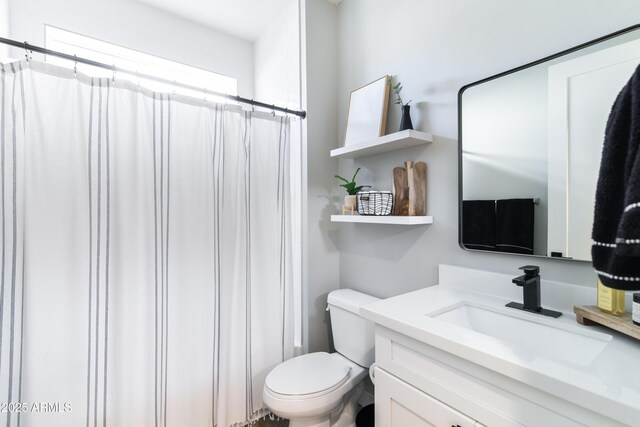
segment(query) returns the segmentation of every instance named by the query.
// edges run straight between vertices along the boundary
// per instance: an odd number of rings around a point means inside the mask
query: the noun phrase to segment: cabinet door
[[[476,427],[476,422],[472,419],[395,377],[378,367],[376,371],[375,394],[375,410],[376,426],[389,427],[403,427],[407,426],[416,427]]]

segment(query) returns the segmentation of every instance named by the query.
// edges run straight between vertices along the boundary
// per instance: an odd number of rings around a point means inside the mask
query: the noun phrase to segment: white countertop
[[[489,293],[477,292],[483,286],[475,281],[466,288],[461,282],[451,285],[448,274],[441,274],[441,284],[376,302],[361,307],[360,314],[365,318],[388,328],[494,371],[611,418],[630,425],[640,425],[640,342],[600,326],[582,326],[577,324],[574,314],[566,309],[575,303],[584,305],[584,288],[574,300],[549,306],[545,304],[544,292],[551,294],[549,283],[543,284],[543,307],[563,311],[563,316],[557,319],[546,318],[541,322],[548,322],[592,332],[597,331],[613,337],[595,358],[587,363],[562,362],[562,358],[548,358],[540,355],[523,352],[504,341],[430,317],[446,308],[464,303],[477,304],[502,310],[507,302],[514,300],[513,295],[520,295],[514,301],[522,302],[521,288],[503,283],[505,278],[495,275],[491,285],[487,285]],[[520,318],[532,317],[533,321],[539,321],[540,315],[515,310]],[[559,294],[565,295],[572,292],[570,288],[559,289],[559,284],[554,284]],[[497,295],[503,287],[507,296]],[[595,293],[595,289],[586,288],[588,292]],[[443,284],[443,275],[448,279]]]

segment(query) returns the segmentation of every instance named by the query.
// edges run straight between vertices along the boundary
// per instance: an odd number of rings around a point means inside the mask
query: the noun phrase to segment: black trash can
[[[374,404],[370,404],[362,408],[358,413],[356,419],[356,427],[375,427],[375,415]]]

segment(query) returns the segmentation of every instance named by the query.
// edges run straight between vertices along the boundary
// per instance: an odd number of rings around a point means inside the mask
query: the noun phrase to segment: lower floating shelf
[[[352,215],[331,215],[331,222],[356,223],[383,224],[412,225],[416,225],[433,224],[433,216],[373,216]]]

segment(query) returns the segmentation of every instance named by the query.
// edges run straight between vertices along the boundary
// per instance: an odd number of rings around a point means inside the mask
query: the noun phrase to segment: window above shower
[[[216,92],[237,95],[237,79],[232,77],[188,65],[107,42],[45,24],[45,38],[46,48],[108,64],[112,64],[121,69],[135,70],[142,75],[150,75],[159,77],[163,79],[198,87]],[[116,78],[124,78],[156,91],[177,93],[194,97],[202,97],[204,93],[132,75],[116,74]],[[83,73],[99,77],[112,77],[113,71],[79,63],[76,70]],[[46,62],[66,67],[75,66],[70,61],[47,55]]]

